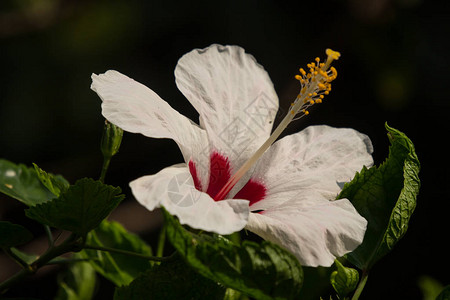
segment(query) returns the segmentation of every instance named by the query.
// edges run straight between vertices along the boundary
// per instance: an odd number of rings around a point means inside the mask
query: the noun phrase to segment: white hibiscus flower
[[[330,83],[336,76],[336,70],[330,66],[331,61],[338,58],[338,52],[327,50],[328,58],[326,63],[309,63],[310,74],[300,69],[301,74],[296,77],[301,83],[301,91],[285,118],[271,136],[272,125],[278,108],[278,99],[268,74],[245,49],[235,46],[212,45],[207,48],[194,50],[181,57],[175,70],[176,84],[200,115],[199,125],[179,113],[150,89],[117,71],[109,71],[100,75],[93,74],[91,87],[102,99],[102,113],[106,119],[128,132],[139,133],[152,138],[171,138],[178,144],[186,162],[168,167],[156,174],[142,177],[130,183],[134,196],[149,211],[161,206],[179,218],[180,222],[195,228],[222,234],[229,234],[245,228],[288,249],[306,266],[330,266],[335,259],[355,249],[363,240],[367,223],[347,199],[334,200],[342,187],[363,165],[369,166],[373,163],[371,155],[372,147],[368,137],[351,129],[339,129],[326,126],[312,126],[274,142],[292,119],[308,113],[307,107],[321,101],[331,88]]]

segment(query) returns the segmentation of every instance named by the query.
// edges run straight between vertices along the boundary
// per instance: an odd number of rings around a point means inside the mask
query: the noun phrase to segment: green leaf
[[[423,295],[423,296],[422,300],[435,300],[440,293],[443,289],[443,285],[440,282],[433,278],[429,276],[424,275],[419,278],[418,283],[420,289]]]
[[[241,293],[241,292],[234,290],[230,288],[227,288],[223,300],[249,300],[249,298]]]
[[[354,251],[348,255],[348,259],[359,268],[367,270],[378,260],[390,251],[406,232],[410,218],[416,206],[416,199],[419,191],[420,183],[418,175],[420,166],[412,141],[403,133],[386,125],[391,145],[389,149],[389,156],[383,164],[369,169],[365,168],[355,176],[353,180],[345,185],[338,198],[346,198],[350,200],[358,211],[368,222],[368,226],[363,243]]]
[[[450,285],[449,285],[445,287],[442,291],[437,297],[436,300],[450,300]]]
[[[33,163],[34,168],[39,179],[44,186],[53,194],[58,197],[62,191],[66,191],[70,185],[69,182],[60,175],[55,175],[46,172]]]
[[[146,299],[150,300],[171,299],[178,299],[201,300],[205,299],[212,300],[222,300],[224,297],[225,289],[215,282],[204,277],[197,273],[183,261],[179,256],[169,261],[165,261],[137,277],[130,285],[116,289],[114,300],[123,300]]]
[[[80,252],[82,258],[90,259],[91,264],[95,270],[118,286],[127,285],[141,273],[152,267],[152,263],[147,260],[141,258],[129,256],[121,254],[96,250],[86,249]],[[150,256],[152,252],[151,248],[137,236],[129,232],[117,222],[109,222],[104,220],[98,228],[88,234],[86,245],[105,247],[129,251]]]
[[[335,264],[338,269],[332,273],[330,279],[332,285],[334,289],[337,293],[340,299],[344,299],[348,295],[355,290],[358,284],[359,280],[359,274],[357,270],[343,266],[338,260],[335,260]]]
[[[265,241],[260,244],[253,242],[245,241],[239,246],[220,236],[211,236],[204,234],[194,234],[184,229],[175,218],[163,209],[167,227],[167,236],[173,245],[190,266],[204,276],[247,295],[259,299],[297,299],[303,280],[303,272],[299,262],[293,255],[275,244]]]
[[[58,283],[59,289],[55,298],[55,300],[88,300],[92,299],[95,290],[96,280],[96,276],[95,271],[92,267],[88,262],[76,262],[71,264],[67,271],[62,274],[58,275]],[[81,258],[79,254],[76,253],[71,257],[75,259]]]
[[[9,161],[0,158],[0,192],[18,200],[27,205],[31,206],[49,201],[55,197],[41,182],[34,168],[29,168],[22,164],[17,165]]]
[[[0,248],[8,248],[24,244],[30,241],[33,237],[31,233],[25,227],[5,221],[0,221]]]
[[[113,187],[88,178],[85,178],[78,181],[59,196],[57,199],[31,207],[25,211],[28,217],[42,223],[53,227],[70,231],[75,233],[81,236],[85,236],[88,232],[97,227],[122,200],[124,196],[120,195],[121,189],[117,187]]]

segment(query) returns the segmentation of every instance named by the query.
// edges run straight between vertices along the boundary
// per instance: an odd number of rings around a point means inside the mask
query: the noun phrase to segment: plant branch
[[[45,232],[48,240],[48,244],[49,248],[52,248],[54,246],[54,242],[52,233],[50,227],[48,225],[44,225]]]
[[[163,257],[151,256],[138,253],[130,251],[105,247],[96,246],[88,245],[84,245],[84,249],[88,249],[102,251],[116,253],[135,257],[140,258],[147,260],[156,261],[160,262],[165,261],[172,259],[175,253],[167,257]]]
[[[368,271],[364,270],[363,269],[361,279],[354,294],[352,298],[352,300],[358,300],[364,288],[368,278]]]
[[[88,258],[90,259],[78,258],[62,258],[58,259],[58,258],[48,262],[47,265],[58,265],[74,263],[79,262],[88,262],[94,260],[96,259],[94,259]]]
[[[165,243],[166,237],[166,227],[164,223],[159,235],[157,249],[156,256],[158,257],[162,257],[163,255]]]
[[[29,269],[30,267],[27,263],[18,256],[11,251],[11,249],[7,248],[4,249],[4,250],[6,254],[18,264],[24,269]]]
[[[100,179],[99,177],[100,182],[104,183],[105,177],[110,164],[111,158],[111,157],[104,156],[104,158],[101,172]]]
[[[21,280],[25,277],[36,272],[40,268],[45,265],[49,263],[52,259],[68,252],[77,251],[80,249],[79,240],[79,235],[71,234],[64,242],[59,245],[51,247],[41,256],[35,261],[20,271],[1,283],[0,284],[0,295],[7,291],[11,286],[15,284]]]

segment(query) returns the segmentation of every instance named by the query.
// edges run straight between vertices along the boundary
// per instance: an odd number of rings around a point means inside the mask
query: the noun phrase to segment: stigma
[[[287,114],[276,128],[268,139],[260,147],[240,168],[226,183],[213,198],[217,201],[223,200],[235,185],[258,160],[264,153],[276,140],[288,125],[292,121],[300,118],[309,115],[309,108],[314,105],[322,102],[325,96],[329,94],[331,90],[331,82],[337,78],[337,70],[330,65],[334,60],[338,60],[340,56],[339,52],[330,49],[326,49],[327,59],[322,63],[318,57],[312,62],[308,64],[306,71],[302,68],[299,69],[300,75],[296,75],[294,78],[300,82],[300,91],[295,99],[292,103]]]

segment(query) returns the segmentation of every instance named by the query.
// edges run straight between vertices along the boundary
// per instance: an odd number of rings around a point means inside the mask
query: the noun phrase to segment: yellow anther
[[[323,90],[327,89],[326,88],[325,84],[321,83],[318,84],[319,89]]]
[[[322,103],[322,100],[321,99],[317,99],[316,98],[315,103]]]
[[[318,57],[316,57],[315,60],[318,64],[320,62],[320,58]]]
[[[311,99],[310,101],[309,101],[311,105],[315,104],[316,102],[315,101]]]
[[[299,70],[302,75],[305,76],[306,74],[305,70],[302,68],[299,69]]]
[[[295,75],[295,79],[301,81],[302,79],[303,78],[299,75]]]
[[[301,110],[303,111],[304,115],[308,115],[309,113],[310,112],[305,109]]]
[[[335,51],[334,51],[331,49],[326,49],[326,55],[332,59],[334,60],[338,60],[341,54],[339,52]]]

